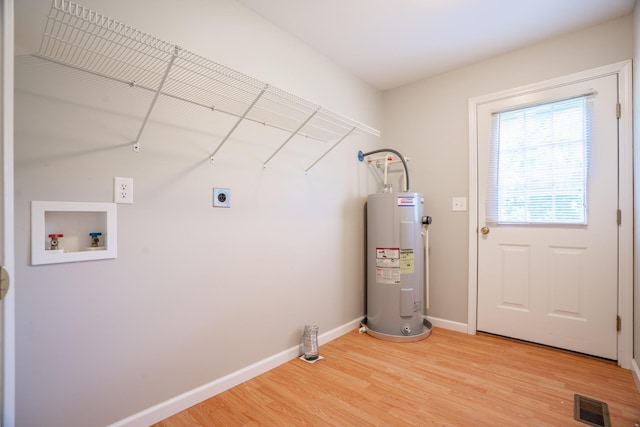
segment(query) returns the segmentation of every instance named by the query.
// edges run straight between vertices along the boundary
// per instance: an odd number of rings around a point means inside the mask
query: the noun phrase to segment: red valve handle
[[[48,237],[51,238],[61,238],[65,236],[62,234],[49,234]]]

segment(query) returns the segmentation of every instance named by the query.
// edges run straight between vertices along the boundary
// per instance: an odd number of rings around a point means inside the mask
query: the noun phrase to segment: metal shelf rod
[[[312,164],[306,169],[305,170],[305,174],[312,168],[328,154],[338,145],[345,139],[353,133],[357,128],[358,127],[353,127],[350,131],[343,136],[330,148]]]
[[[297,135],[300,130],[317,114],[321,107],[317,107],[319,108],[311,114],[289,137],[287,139],[276,151],[264,162],[263,166],[265,169],[267,165],[294,136]]]
[[[238,120],[222,141],[210,156],[212,163],[216,154],[231,135],[236,129],[255,105],[265,92],[268,87],[268,83],[261,91],[257,96],[252,103],[246,110],[244,113]]]
[[[139,140],[146,125],[153,109],[171,68],[178,54],[179,49],[177,46],[174,48],[174,52],[169,61],[163,76],[155,93],[137,136],[133,143],[133,150],[137,152],[139,151]]]

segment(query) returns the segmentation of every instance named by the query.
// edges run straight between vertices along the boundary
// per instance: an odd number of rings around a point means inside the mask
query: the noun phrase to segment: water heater
[[[431,324],[425,319],[425,293],[427,269],[427,231],[431,218],[424,215],[424,201],[422,193],[410,192],[392,192],[385,181],[385,192],[370,194],[367,199],[367,242],[366,249],[367,271],[367,316],[363,323],[362,331],[379,338],[392,341],[407,342],[422,340],[431,334]]]

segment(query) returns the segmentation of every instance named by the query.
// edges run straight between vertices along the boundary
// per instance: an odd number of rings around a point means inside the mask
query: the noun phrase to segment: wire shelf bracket
[[[210,158],[212,164],[215,160],[215,156],[220,149],[226,142],[232,134],[246,117],[268,88],[268,85],[265,85],[264,89],[260,92],[254,100],[249,106],[241,117],[237,121],[218,146],[211,155]]]
[[[178,56],[179,48],[176,46],[174,49],[174,53],[171,57],[164,73],[152,100],[148,110],[144,118],[140,129],[133,143],[133,152],[139,152],[140,148],[140,144],[139,141],[145,127],[156,103],[158,97],[161,92],[164,85],[169,74],[169,72],[174,62],[176,57]]]
[[[46,21],[39,50],[34,56],[49,61],[116,81],[154,94],[133,145],[134,152],[139,150],[144,130],[160,95],[199,106],[218,113],[232,116],[238,119],[210,156],[211,161],[243,121],[257,123],[287,132],[290,136],[264,163],[265,167],[279,151],[297,135],[321,142],[342,141],[352,134],[366,134],[380,137],[380,131],[249,76],[140,31],[68,0],[53,0]],[[327,150],[318,161],[326,156]]]
[[[275,157],[294,136],[297,135],[300,130],[317,114],[320,108],[319,106],[318,109],[311,114],[295,131],[291,133],[291,134],[271,156],[264,162],[263,167],[266,168],[268,163]]]
[[[311,169],[327,155],[335,148],[345,139],[353,133],[356,129],[356,127],[353,127],[350,131],[343,136],[333,145],[315,161],[315,162],[305,169],[305,174],[307,174],[310,169]]]

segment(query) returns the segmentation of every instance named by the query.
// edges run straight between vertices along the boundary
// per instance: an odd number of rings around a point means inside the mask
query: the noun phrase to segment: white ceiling
[[[628,14],[633,10],[635,0],[365,0],[238,0],[247,7],[296,37],[380,90],[386,90],[493,56]]]

